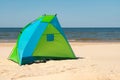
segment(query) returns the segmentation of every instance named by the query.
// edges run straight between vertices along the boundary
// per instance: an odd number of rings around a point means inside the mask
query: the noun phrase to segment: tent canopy
[[[64,33],[60,25],[56,16],[57,15],[44,15],[37,18],[37,19],[28,24],[22,29],[20,34],[19,35],[15,46],[12,51],[11,56],[10,54],[9,59],[21,65],[24,64],[31,62],[34,62],[35,60],[42,59],[72,59],[76,58],[73,52],[71,47],[70,46]]]

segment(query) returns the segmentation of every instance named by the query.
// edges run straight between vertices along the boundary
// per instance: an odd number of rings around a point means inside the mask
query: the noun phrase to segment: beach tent
[[[48,59],[72,59],[76,58],[70,46],[60,25],[56,16],[57,15],[44,15],[42,16],[41,16],[24,27],[20,33],[17,40],[16,44],[11,53],[9,57],[9,59],[21,65],[24,64],[31,62],[34,62],[35,60]]]

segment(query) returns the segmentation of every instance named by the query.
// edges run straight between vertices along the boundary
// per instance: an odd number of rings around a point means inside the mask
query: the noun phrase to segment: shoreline
[[[119,42],[120,42],[120,40],[90,40],[92,39],[86,40],[78,40],[72,39],[68,39],[68,42],[78,42],[82,43],[80,42],[85,43],[91,42],[90,43],[92,42],[95,43],[93,42],[97,43],[95,42],[101,43],[107,42],[106,43],[112,42],[116,42],[114,43]],[[14,43],[18,40],[16,39],[2,39],[1,38],[0,43]]]

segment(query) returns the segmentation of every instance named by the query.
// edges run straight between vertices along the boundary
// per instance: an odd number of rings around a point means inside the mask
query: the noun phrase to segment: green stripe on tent
[[[13,60],[14,62],[19,63],[19,58],[18,54],[17,45],[13,48],[11,55],[10,54],[9,59]]]
[[[45,16],[41,16],[36,19],[37,20],[39,20],[43,18]]]
[[[44,16],[42,20],[42,22],[51,22],[52,20],[55,16],[53,15],[46,15],[48,16]]]

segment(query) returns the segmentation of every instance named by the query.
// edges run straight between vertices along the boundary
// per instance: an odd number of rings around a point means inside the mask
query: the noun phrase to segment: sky
[[[57,14],[57,16],[62,27],[120,27],[120,0],[0,0],[0,27],[4,27],[2,28],[9,27],[23,27],[30,22],[34,20],[38,17],[44,14],[50,14],[52,15]]]

